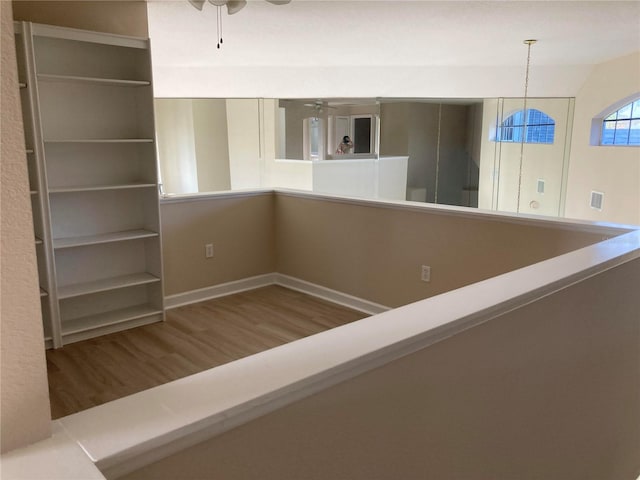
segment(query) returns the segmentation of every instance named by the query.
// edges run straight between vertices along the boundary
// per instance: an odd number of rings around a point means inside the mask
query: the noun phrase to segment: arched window
[[[609,115],[602,120],[601,145],[640,145],[640,97],[622,107]]]
[[[553,144],[555,131],[555,121],[544,112],[534,109],[526,109],[526,116],[524,110],[517,111],[505,119],[496,131],[495,141],[500,142],[510,142],[519,143],[523,141],[523,137],[525,143],[532,143]]]

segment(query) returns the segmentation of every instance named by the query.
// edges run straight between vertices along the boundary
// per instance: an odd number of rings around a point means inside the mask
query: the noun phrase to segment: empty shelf
[[[151,183],[132,183],[130,184],[99,185],[74,186],[54,187],[49,189],[50,194],[51,193],[85,192],[91,191],[114,190],[144,188],[156,188],[158,185]]]
[[[158,236],[158,233],[142,229],[127,231],[115,232],[97,235],[61,238],[54,239],[53,243],[54,249],[69,248],[81,246],[92,245],[133,240]]]
[[[111,139],[48,139],[44,141],[47,143],[153,143],[154,140],[149,138],[113,138]]]
[[[107,78],[64,75],[43,74],[39,74],[37,78],[41,81],[58,82],[81,83],[90,83],[102,85],[121,86],[149,86],[151,82],[142,80],[131,80]]]
[[[104,279],[83,283],[64,286],[58,288],[58,298],[62,299],[117,289],[157,282],[160,282],[159,278],[148,273],[138,273]]]
[[[125,322],[148,316],[163,314],[162,310],[145,304],[116,310],[94,315],[79,318],[71,320],[62,320],[62,335],[68,335]]]

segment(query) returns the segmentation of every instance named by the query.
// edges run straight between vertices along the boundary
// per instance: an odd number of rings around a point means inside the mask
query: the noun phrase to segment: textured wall
[[[1,243],[0,252],[1,274],[0,356],[1,362],[1,443],[3,452],[26,445],[46,437],[50,434],[50,416],[36,258],[27,169],[14,44],[11,3],[4,1],[0,3],[1,21],[1,111],[1,180],[0,207]]]
[[[1,439],[3,452],[32,443],[50,435],[50,413],[34,240],[23,131],[14,46],[12,1],[0,1],[2,21],[1,130],[1,282]],[[14,3],[15,19],[136,36],[147,36],[146,2],[140,1],[95,2],[91,1],[47,1],[41,2],[19,1]]]

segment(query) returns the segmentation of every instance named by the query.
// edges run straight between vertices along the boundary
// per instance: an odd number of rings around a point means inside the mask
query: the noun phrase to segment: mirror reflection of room
[[[280,158],[296,160],[320,160],[362,158],[375,158],[378,150],[377,126],[379,121],[379,106],[375,99],[278,99],[280,143],[285,147],[279,154]],[[351,144],[346,148],[342,148],[344,137],[348,137]]]
[[[155,100],[159,158],[164,194],[187,194],[255,188],[286,188],[355,197],[432,203],[556,216],[562,215],[568,164],[569,146],[573,115],[573,99],[528,99],[527,118],[523,117],[523,99],[265,99],[163,98]],[[351,144],[346,150],[339,147],[347,136]]]
[[[480,147],[482,135],[482,100],[462,100],[410,99],[402,101],[388,99],[381,101],[381,155],[408,155],[407,190],[407,200],[413,201],[477,207],[478,176],[480,161]]]

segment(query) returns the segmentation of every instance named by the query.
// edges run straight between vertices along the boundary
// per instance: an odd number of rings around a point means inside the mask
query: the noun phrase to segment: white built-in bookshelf
[[[15,24],[19,77],[25,128],[25,135],[46,346],[56,348],[68,343],[164,319],[158,186],[149,41],[144,39],[22,22]]]

